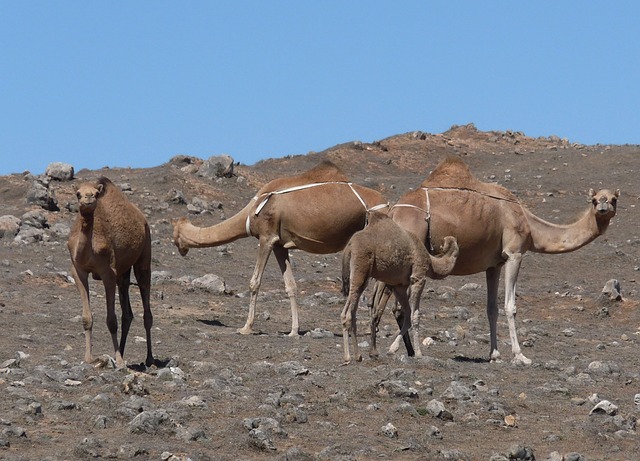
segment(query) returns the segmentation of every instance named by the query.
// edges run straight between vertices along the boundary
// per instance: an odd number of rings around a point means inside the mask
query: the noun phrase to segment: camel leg
[[[497,333],[498,307],[497,303],[498,299],[498,292],[501,270],[501,267],[492,267],[486,270],[487,294],[487,315],[489,323],[490,333],[490,362],[500,362],[500,355],[497,344]]]
[[[376,344],[376,334],[387,303],[392,294],[392,288],[389,286],[381,282],[377,282],[374,288],[374,300],[372,308],[371,339],[371,349],[370,356],[374,357],[378,356]],[[413,357],[415,353],[411,340],[408,334],[405,334],[402,338],[406,348],[408,356]],[[403,311],[401,309],[394,308],[393,313],[399,328],[401,329],[404,323]],[[397,300],[395,302],[397,305]]]
[[[516,307],[516,284],[518,275],[522,260],[522,253],[508,253],[508,259],[505,265],[505,313],[507,318],[511,343],[512,344],[513,362],[519,364],[529,365],[533,362],[523,355],[518,341],[515,320],[517,310]]]
[[[399,333],[392,344],[389,349],[389,353],[395,353],[398,349],[403,336],[408,332],[411,327],[411,309],[408,296],[407,287],[395,287],[394,292],[397,300],[400,304],[404,321]]]
[[[379,324],[386,305],[391,294],[390,288],[382,282],[377,281],[374,286],[372,298],[373,299],[370,314],[371,318],[370,329],[370,340],[371,344],[369,353],[369,357],[376,358],[380,355],[377,350],[377,333]]]
[[[117,317],[115,311],[115,295],[117,283],[115,274],[111,271],[107,271],[104,273],[100,274],[105,290],[105,295],[107,306],[107,316],[106,321],[112,340],[116,362],[116,366],[119,368],[125,367],[125,363],[120,350],[117,337],[118,324],[117,323]]]
[[[292,324],[289,336],[298,337],[299,333],[299,324],[298,307],[296,298],[297,294],[297,288],[291,265],[291,263],[288,250],[281,246],[277,245],[272,249],[277,260],[279,266],[282,273],[286,291],[289,298],[291,306]]]
[[[398,303],[396,299],[393,311],[398,327],[401,329],[404,324],[404,314],[402,309],[398,308]],[[413,357],[415,355],[415,351],[413,347],[412,342],[408,333],[402,336],[402,338],[409,357]],[[418,346],[419,349],[419,343]]]
[[[129,293],[131,268],[117,278],[117,284],[122,315],[121,322],[121,333],[119,345],[119,351],[121,356],[124,357],[124,351],[129,330],[134,317],[130,302]]]
[[[422,354],[420,346],[419,330],[420,312],[420,302],[424,287],[426,283],[426,277],[413,282],[410,289],[411,324],[413,332],[413,340],[416,345],[415,353],[416,357],[422,357]],[[403,335],[403,338],[406,346],[406,341],[409,337],[408,332]]]
[[[88,279],[89,274],[83,270],[80,271],[72,264],[72,273],[81,298],[82,306],[82,319],[85,336],[85,355],[84,359],[85,363],[92,363],[93,359],[92,354],[92,334],[93,318],[90,306]]]
[[[250,294],[251,292],[248,316],[245,324],[242,328],[238,329],[237,332],[244,335],[248,335],[253,333],[252,327],[254,322],[257,299],[262,278],[268,259],[273,249],[275,243],[275,239],[268,240],[266,239],[261,239],[259,244],[258,257],[256,264],[250,283]]]
[[[139,288],[143,306],[143,318],[146,335],[147,354],[145,364],[148,367],[155,363],[152,351],[151,331],[153,323],[153,317],[150,306],[151,271],[149,262],[144,262],[144,263],[134,265],[134,272]]]
[[[360,353],[357,338],[357,325],[356,313],[361,296],[366,286],[367,276],[362,276],[356,273],[352,269],[350,279],[350,288],[345,305],[341,314],[341,321],[343,329],[343,344],[344,364],[349,363],[351,359],[350,355],[349,340],[350,333],[354,344],[354,360],[359,362],[363,360]]]

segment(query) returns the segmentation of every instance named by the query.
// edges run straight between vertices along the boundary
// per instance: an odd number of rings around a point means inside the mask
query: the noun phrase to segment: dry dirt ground
[[[639,200],[640,146],[577,145],[555,137],[533,139],[520,133],[482,132],[465,125],[441,134],[409,133],[370,143],[346,143],[323,152],[263,161],[253,166],[237,165],[233,178],[205,179],[177,159],[152,169],[109,168],[78,171],[73,181],[50,183],[61,211],[44,213],[48,222],[43,242],[25,243],[6,237],[0,240],[0,460],[142,459],[243,460],[502,460],[506,459],[569,460],[640,460],[640,439],[634,423],[640,412],[640,378],[638,284],[640,257]],[[501,308],[498,331],[502,363],[490,363],[483,274],[429,283],[422,302],[421,337],[433,339],[421,359],[383,353],[378,360],[369,359],[364,345],[364,362],[342,366],[339,255],[292,254],[299,289],[301,337],[289,338],[290,308],[275,259],[271,257],[264,277],[255,326],[261,333],[244,337],[235,332],[246,320],[249,280],[255,263],[257,240],[246,238],[221,247],[196,250],[181,258],[171,240],[171,219],[189,215],[187,205],[171,200],[180,190],[189,204],[196,197],[208,201],[213,211],[190,217],[200,225],[216,224],[242,208],[261,185],[273,178],[302,172],[326,158],[336,162],[352,180],[380,190],[392,201],[419,184],[446,154],[463,157],[478,178],[503,184],[537,215],[556,224],[570,222],[587,206],[588,188],[621,188],[617,214],[605,235],[570,255],[525,255],[518,285],[518,329],[523,351],[534,363],[528,367],[512,365],[507,325]],[[152,290],[154,352],[159,365],[144,370],[145,344],[140,300],[135,285],[131,290],[135,316],[125,355],[128,369],[97,368],[83,363],[84,345],[79,294],[69,279],[70,265],[64,232],[51,232],[56,223],[70,225],[75,216],[65,205],[75,202],[72,185],[102,175],[130,187],[129,198],[144,211],[152,228],[154,284]],[[34,208],[25,201],[34,178],[23,173],[0,177],[0,215],[22,216]],[[105,303],[102,286],[92,281],[95,355],[113,354],[105,322]],[[191,282],[208,273],[224,279],[227,294],[214,293]],[[379,349],[386,352],[397,326],[389,311],[381,323]],[[618,279],[624,300],[612,302],[599,297],[608,280]],[[369,312],[363,303],[358,313],[360,342],[367,342]],[[617,411],[589,413],[603,399],[617,406]]]

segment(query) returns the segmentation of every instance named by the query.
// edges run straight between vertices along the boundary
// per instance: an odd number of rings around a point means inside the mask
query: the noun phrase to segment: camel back
[[[271,192],[287,188],[320,182],[349,182],[348,177],[331,161],[325,160],[313,168],[299,175],[283,178],[276,179],[268,183],[260,189],[259,193]]]
[[[478,180],[471,172],[467,164],[457,157],[448,157],[441,161],[428,177],[422,182],[421,187],[430,188],[462,189],[475,191],[507,200],[512,201],[517,201],[517,198],[509,191],[503,187],[496,184],[486,183]]]

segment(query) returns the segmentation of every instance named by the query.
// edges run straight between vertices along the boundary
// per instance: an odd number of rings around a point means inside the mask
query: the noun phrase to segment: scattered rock
[[[22,224],[20,219],[14,216],[10,215],[6,215],[1,217],[0,218],[0,239],[6,238],[9,239],[13,239],[18,233]]]
[[[228,155],[221,155],[217,156],[213,156],[203,162],[203,163],[198,170],[197,174],[200,176],[205,177],[209,179],[224,178],[224,177],[229,178],[234,175],[234,161],[232,157]]]
[[[69,164],[61,162],[55,162],[49,164],[46,169],[45,173],[49,178],[60,181],[71,181],[74,177],[74,167]]]

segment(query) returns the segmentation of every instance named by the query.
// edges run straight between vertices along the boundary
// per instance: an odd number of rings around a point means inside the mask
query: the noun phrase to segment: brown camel
[[[148,367],[154,363],[151,342],[151,330],[153,319],[150,308],[151,264],[151,243],[149,226],[142,212],[126,199],[123,193],[107,178],[101,176],[96,183],[85,182],[79,186],[76,193],[79,203],[79,213],[69,237],[68,244],[72,265],[72,272],[82,300],[82,316],[85,335],[85,362],[92,363],[92,336],[93,316],[90,308],[88,278],[90,274],[97,280],[103,280],[107,305],[107,325],[111,334],[118,368],[126,366],[123,357],[127,337],[133,317],[129,296],[130,275],[132,266],[140,290],[144,312],[144,326],[146,331],[147,355],[145,363]],[[115,295],[117,285],[122,313],[122,328],[120,344],[117,339],[118,324],[115,309]]]
[[[349,332],[353,339],[354,357],[357,362],[362,360],[357,341],[356,313],[360,298],[371,276],[392,289],[402,309],[404,321],[400,332],[388,351],[392,353],[398,349],[400,341],[412,326],[417,347],[417,355],[421,356],[418,334],[420,299],[427,277],[439,279],[447,276],[453,268],[458,254],[458,246],[454,237],[445,237],[441,257],[434,257],[427,251],[423,243],[412,233],[404,230],[385,214],[375,212],[370,214],[368,225],[362,230],[355,233],[345,248],[342,261],[343,294],[348,295],[341,317],[343,328],[344,356],[345,363],[350,362]]]
[[[297,336],[299,331],[298,310],[296,299],[296,285],[289,257],[289,249],[298,249],[317,254],[326,254],[341,251],[354,233],[365,226],[368,210],[386,208],[388,204],[379,192],[350,182],[337,166],[327,160],[301,175],[276,179],[263,186],[246,206],[234,216],[216,225],[202,228],[194,226],[185,218],[174,221],[173,240],[183,257],[190,248],[212,247],[228,243],[241,238],[253,236],[260,241],[257,262],[250,283],[250,298],[249,311],[246,324],[237,331],[242,334],[252,334],[257,297],[262,277],[269,255],[273,250],[284,279],[285,288],[291,302],[292,322],[290,336]]]
[[[428,247],[440,245],[446,235],[456,236],[459,247],[459,255],[451,275],[467,275],[485,271],[487,283],[487,312],[490,329],[490,361],[498,361],[500,357],[497,347],[498,289],[502,267],[505,266],[505,310],[515,363],[530,364],[531,360],[523,355],[517,338],[515,322],[516,310],[515,295],[517,278],[523,256],[526,251],[554,254],[570,252],[580,248],[604,233],[615,214],[619,190],[589,191],[590,207],[573,223],[560,225],[547,222],[531,213],[507,190],[499,185],[481,182],[472,175],[467,165],[457,158],[448,158],[441,162],[417,190],[406,193],[389,213],[400,226],[414,233]],[[372,337],[375,332],[390,292],[381,285],[376,285],[372,323]],[[410,339],[405,335],[405,342],[411,355]]]

